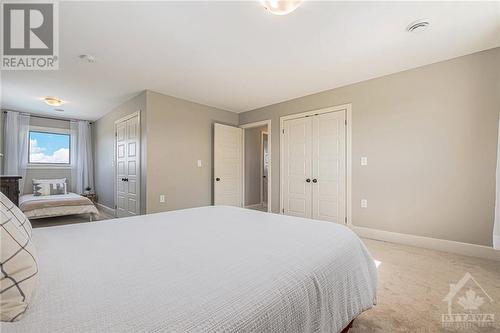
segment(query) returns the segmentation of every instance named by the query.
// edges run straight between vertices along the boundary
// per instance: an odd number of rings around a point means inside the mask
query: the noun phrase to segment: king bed
[[[33,229],[32,240],[37,251],[39,278],[30,304],[20,321],[0,325],[2,333],[21,332],[322,332],[345,332],[352,320],[376,303],[377,272],[373,259],[360,239],[349,229],[342,225],[224,206],[211,206],[90,223]]]

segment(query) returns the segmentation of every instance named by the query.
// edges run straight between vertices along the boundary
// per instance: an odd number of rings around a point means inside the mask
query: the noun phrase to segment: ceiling
[[[285,16],[276,16],[269,13],[256,1],[235,2],[61,2],[59,10],[60,26],[60,69],[56,71],[4,71],[1,76],[2,108],[92,120],[98,119],[125,100],[146,89],[235,112],[241,112],[321,91],[495,47],[500,46],[500,2],[305,2],[294,12]],[[430,18],[433,24],[426,32],[415,34],[404,31],[409,23],[422,18]],[[40,102],[42,96],[54,96],[67,101],[62,114]],[[92,64],[80,61],[79,54],[91,53],[98,60]]]

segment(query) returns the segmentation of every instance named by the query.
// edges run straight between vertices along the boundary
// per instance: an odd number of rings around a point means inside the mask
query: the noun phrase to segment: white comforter
[[[372,307],[376,298],[377,273],[373,260],[362,242],[349,228],[333,223],[321,222],[230,207],[199,208],[84,224],[33,229],[33,239],[38,251],[40,278],[32,304],[20,322],[1,324],[2,332],[223,332],[338,332],[360,313]]]

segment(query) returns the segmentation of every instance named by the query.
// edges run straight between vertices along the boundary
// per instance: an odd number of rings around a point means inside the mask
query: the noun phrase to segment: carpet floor
[[[500,332],[500,261],[493,261],[385,242],[363,239],[374,258],[380,262],[378,269],[379,276],[377,305],[359,316],[354,322],[353,327],[349,332],[355,333],[364,332],[414,332],[418,333],[439,332]],[[471,279],[464,279],[465,283],[452,300],[451,309],[454,314],[472,313],[493,314],[495,322],[492,327],[480,327],[454,323],[444,327],[441,322],[441,314],[448,314],[448,303],[442,300],[450,293],[450,284],[456,284],[463,278],[466,273],[470,273],[474,280],[481,286],[483,290]],[[468,305],[467,310],[460,303]]]

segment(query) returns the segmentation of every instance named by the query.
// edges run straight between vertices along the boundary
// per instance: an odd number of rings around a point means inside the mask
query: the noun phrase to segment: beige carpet
[[[359,316],[350,332],[416,332],[420,333],[435,332],[500,332],[500,262],[461,256],[442,252],[365,239],[365,243],[376,260],[381,262],[378,268],[379,275],[378,294],[378,304],[372,309]],[[444,329],[441,325],[441,314],[448,313],[448,305],[443,300],[450,290],[450,284],[459,282],[468,271],[494,301],[492,303],[470,279],[457,294],[452,303],[452,313],[465,313],[464,308],[457,302],[460,297],[464,297],[469,288],[476,293],[475,299],[481,296],[483,304],[474,312],[495,315],[495,328],[479,327],[460,328],[456,326]]]
[[[378,304],[372,309],[367,311],[356,319],[350,332],[354,333],[365,332],[388,333],[397,332],[414,332],[418,333],[439,332],[500,332],[500,262],[479,259],[419,248],[372,240],[364,239],[365,243],[376,260],[381,261],[378,270],[379,274],[378,293]],[[470,287],[484,303],[480,307],[480,313],[490,313],[495,315],[495,328],[441,328],[441,314],[446,314],[448,310],[447,303],[442,301],[448,293],[450,284],[458,282],[468,271],[494,301],[492,303],[473,282],[469,281],[457,295],[452,308],[455,313],[464,313],[464,308],[457,303],[458,298],[463,296]],[[57,225],[88,222],[88,216],[84,215],[71,216],[36,220],[32,221],[34,227],[44,227]],[[114,217],[100,210],[100,221]]]

